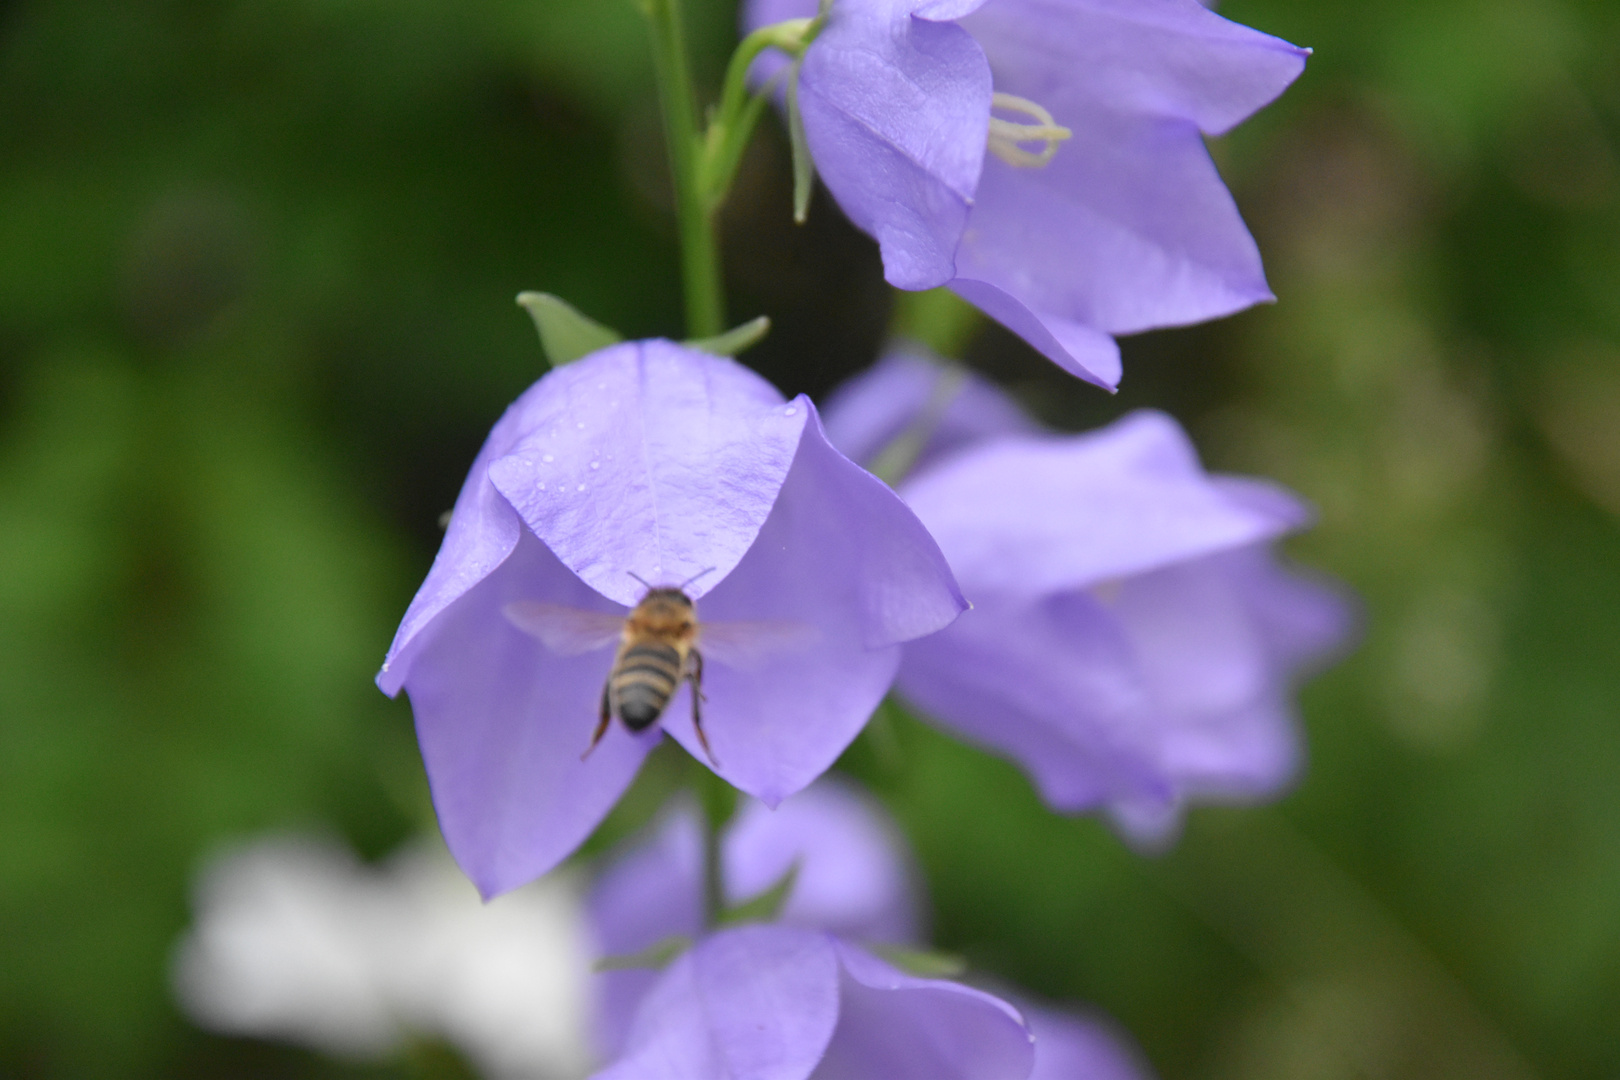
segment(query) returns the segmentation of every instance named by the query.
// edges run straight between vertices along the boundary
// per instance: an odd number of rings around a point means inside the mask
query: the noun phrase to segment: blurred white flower
[[[175,948],[173,988],[184,1009],[199,1026],[223,1033],[285,1039],[349,1058],[380,1059],[402,1051],[411,1035],[439,1037],[453,1044],[487,1076],[513,1080],[571,1080],[589,1072],[585,1013],[590,968],[577,881],[558,873],[485,904],[438,843],[409,845],[379,867],[364,866],[345,848],[328,840],[285,836],[260,840],[216,858],[201,872],[194,901],[195,924]]]

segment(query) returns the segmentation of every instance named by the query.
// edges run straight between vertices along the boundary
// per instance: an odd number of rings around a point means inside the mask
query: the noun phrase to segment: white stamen
[[[988,150],[1013,167],[1029,168],[1042,167],[1049,163],[1057,152],[1058,144],[1072,136],[1071,130],[1056,123],[1051,113],[1038,103],[1010,94],[998,91],[993,94],[992,108],[1025,115],[1036,123],[1019,123],[992,115],[989,122]],[[1043,145],[1039,152],[1031,152],[1020,144],[1039,143]]]

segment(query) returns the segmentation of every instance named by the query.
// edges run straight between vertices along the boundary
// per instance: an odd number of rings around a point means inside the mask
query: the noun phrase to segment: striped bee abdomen
[[[639,642],[630,646],[620,655],[609,680],[610,695],[620,719],[633,731],[639,731],[656,722],[673,696],[683,675],[684,657],[674,646],[657,642]]]

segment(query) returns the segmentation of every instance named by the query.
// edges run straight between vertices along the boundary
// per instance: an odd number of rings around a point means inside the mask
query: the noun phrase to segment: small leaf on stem
[[[684,343],[688,347],[715,355],[734,356],[756,344],[766,336],[771,326],[768,316],[760,316],[754,319],[739,325],[724,333],[713,337],[689,340]]]
[[[537,328],[546,357],[553,367],[558,367],[623,340],[622,335],[612,329],[592,320],[561,299],[551,294],[538,292],[523,292],[518,295],[517,303],[529,312]]]

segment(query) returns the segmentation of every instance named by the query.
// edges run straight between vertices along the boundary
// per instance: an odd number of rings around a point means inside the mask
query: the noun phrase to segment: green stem
[[[678,0],[643,0],[643,8],[651,22],[654,64],[674,187],[681,248],[688,337],[715,337],[725,329],[724,295],[714,223],[714,209],[705,189],[703,173],[704,149],[698,133],[698,109],[690,75]]]
[[[815,19],[796,19],[763,27],[745,37],[733,54],[726,72],[720,101],[706,135],[705,189],[712,206],[718,207],[726,196],[745,148],[774,88],[775,80],[751,95],[747,83],[748,71],[760,54],[774,47],[794,57],[799,56],[819,27]]]
[[[719,925],[720,916],[725,909],[720,843],[721,833],[735,811],[738,793],[730,784],[694,760],[691,764],[690,782],[701,809],[704,829],[704,890],[706,925],[712,928]]]

